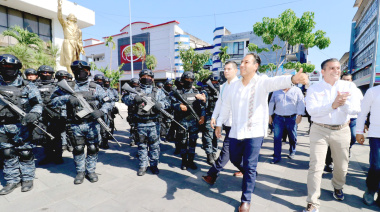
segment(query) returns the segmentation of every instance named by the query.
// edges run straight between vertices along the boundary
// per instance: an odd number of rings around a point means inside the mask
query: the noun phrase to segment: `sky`
[[[180,21],[179,27],[185,31],[211,44],[213,37],[213,30],[217,27],[224,26],[232,33],[237,33],[251,31],[253,30],[253,25],[257,22],[261,22],[264,17],[276,18],[287,9],[291,9],[296,13],[297,17],[301,17],[304,12],[310,11],[315,13],[315,18],[316,26],[314,30],[322,30],[326,32],[326,36],[330,38],[331,42],[330,46],[326,49],[320,50],[316,47],[309,49],[308,60],[316,66],[316,70],[320,70],[320,65],[325,59],[332,58],[340,59],[344,53],[349,51],[349,46],[352,21],[357,9],[353,7],[355,0],[240,0],[189,0],[185,1],[181,0],[131,0],[131,10],[132,22],[141,21],[148,22],[154,25],[174,20]],[[81,30],[83,33],[83,39],[92,38],[103,40],[102,37],[120,33],[120,29],[129,24],[129,4],[127,0],[69,0],[95,11],[95,25]]]

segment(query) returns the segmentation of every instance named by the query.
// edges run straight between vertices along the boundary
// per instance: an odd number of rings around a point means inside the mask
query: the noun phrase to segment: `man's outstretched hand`
[[[307,74],[303,73],[303,68],[302,68],[294,75],[293,75],[291,79],[292,79],[292,83],[295,84],[301,84],[305,85],[308,84],[308,78]]]

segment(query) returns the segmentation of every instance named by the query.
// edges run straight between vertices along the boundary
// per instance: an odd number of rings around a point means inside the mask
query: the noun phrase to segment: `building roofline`
[[[90,47],[102,44],[104,44],[104,42],[103,42],[101,43],[100,43],[89,45],[82,47],[85,48]]]
[[[160,26],[168,24],[175,23],[180,24],[178,21],[174,20],[172,21],[171,21],[164,23],[156,25],[149,26],[147,27],[141,28],[141,30],[147,29]]]
[[[103,37],[103,39],[105,39],[112,36],[113,37],[125,34],[128,34],[128,32],[122,32],[114,35]]]
[[[147,25],[154,26],[152,24],[147,22],[138,21],[136,22],[132,22],[131,24],[135,24],[140,23],[149,24]],[[121,32],[130,25],[129,23],[128,25],[127,25],[120,30],[120,32]]]
[[[84,41],[92,40],[99,41],[100,41],[100,40],[92,38],[87,39],[83,40]]]
[[[358,8],[356,12],[352,21],[355,22],[357,22],[361,16],[363,12],[366,8],[369,3],[369,0],[357,0],[355,3],[354,8],[355,7],[359,7]],[[359,5],[358,3],[357,5],[356,2],[357,2],[360,1]]]

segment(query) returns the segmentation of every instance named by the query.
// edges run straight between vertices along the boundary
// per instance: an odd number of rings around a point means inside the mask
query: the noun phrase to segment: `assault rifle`
[[[85,99],[82,94],[76,93],[75,92],[68,84],[66,80],[61,80],[57,85],[63,90],[67,92],[78,99],[80,103],[83,108],[83,110],[79,111],[76,115],[80,118],[82,118],[86,116],[94,111],[90,105]],[[101,118],[97,118],[97,121],[104,130],[116,141],[119,146],[121,146],[121,145],[113,135],[112,136],[111,130]]]
[[[10,101],[9,101],[5,95],[0,94],[0,100],[2,101],[8,106],[22,118],[26,116],[26,113],[21,109]],[[36,122],[32,123],[34,126],[38,128],[44,133],[48,136],[49,136],[52,141],[53,139],[54,141],[55,137],[42,128],[42,127],[38,125],[38,121],[34,121]],[[25,123],[21,123],[24,125],[25,125]]]
[[[191,105],[178,93],[177,89],[173,89],[173,93],[172,91],[174,97],[187,107],[188,110],[190,110],[191,115],[195,118],[198,123],[200,119],[200,118],[195,111]],[[201,127],[202,132],[207,134],[211,139],[212,137],[206,129],[205,131],[205,127]]]
[[[138,92],[129,86],[128,83],[125,83],[122,88],[122,89],[131,93],[133,93],[140,96],[146,104],[143,109],[146,112],[150,111],[151,109],[155,104],[155,100],[151,100],[149,99],[145,96],[143,96]],[[161,108],[159,111],[164,115],[170,119],[180,127],[185,130],[187,129],[179,123],[173,118],[175,117],[163,109]]]
[[[206,81],[206,83],[217,95],[218,96],[219,96],[219,92],[213,85],[210,79]]]

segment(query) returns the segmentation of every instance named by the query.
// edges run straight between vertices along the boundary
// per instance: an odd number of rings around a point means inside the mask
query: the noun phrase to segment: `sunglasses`
[[[89,66],[87,62],[83,61],[75,61],[71,64],[74,66],[76,66],[80,64],[82,66]]]
[[[0,62],[4,62],[12,64],[16,64],[18,61],[19,63],[19,61],[13,58],[9,57],[0,56]]]

